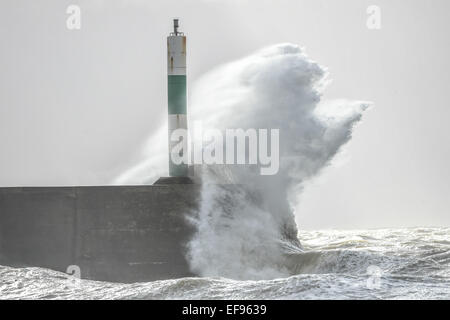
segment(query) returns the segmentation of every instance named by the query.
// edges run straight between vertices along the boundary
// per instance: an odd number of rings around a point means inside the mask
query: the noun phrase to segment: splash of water
[[[203,186],[199,213],[194,221],[199,231],[189,245],[189,258],[192,270],[203,276],[219,276],[237,279],[268,279],[287,276],[293,273],[288,260],[290,254],[301,251],[293,209],[297,196],[305,181],[313,177],[326,167],[342,146],[350,140],[353,126],[360,121],[363,112],[370,104],[365,102],[344,100],[321,102],[321,96],[328,82],[328,73],[323,67],[308,58],[298,46],[291,44],[279,44],[264,49],[250,56],[223,66],[210,72],[194,85],[190,110],[191,120],[201,120],[204,127],[222,130],[230,128],[259,128],[280,130],[280,170],[275,176],[261,176],[255,166],[211,166],[202,169]],[[116,183],[130,183],[143,182],[142,178],[153,172],[153,180],[161,174],[167,159],[153,154],[165,154],[164,145],[156,141],[166,141],[165,131],[161,130],[159,134],[152,137],[149,144],[152,155],[142,164],[120,177]]]

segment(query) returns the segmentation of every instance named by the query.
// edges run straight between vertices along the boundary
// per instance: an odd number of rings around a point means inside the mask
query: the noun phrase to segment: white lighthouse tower
[[[169,149],[169,177],[188,177],[187,150],[188,142],[181,139],[178,141],[173,141],[171,138],[172,133],[178,129],[183,129],[187,131],[187,92],[186,69],[186,37],[183,33],[178,31],[179,25],[179,19],[174,19],[173,31],[167,38],[168,92],[168,127]],[[187,160],[182,163],[175,163],[173,160],[176,155],[178,159],[182,158]],[[183,144],[183,149],[173,148],[181,143]],[[184,137],[186,141],[187,136]]]

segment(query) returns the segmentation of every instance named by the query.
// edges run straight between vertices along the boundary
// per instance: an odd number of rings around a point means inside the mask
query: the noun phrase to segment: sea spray
[[[236,279],[269,279],[287,276],[295,272],[296,267],[289,264],[289,255],[302,250],[298,237],[293,209],[305,181],[312,178],[327,166],[342,146],[350,140],[353,126],[360,120],[363,112],[370,104],[365,102],[340,100],[321,102],[322,93],[329,81],[326,69],[308,58],[298,46],[291,44],[280,44],[266,48],[240,60],[230,63],[211,71],[194,84],[190,106],[190,121],[202,121],[204,128],[223,130],[233,128],[280,129],[279,146],[280,165],[279,172],[272,176],[261,176],[259,166],[225,165],[201,167],[202,191],[199,213],[192,219],[198,230],[188,247],[188,256],[192,271],[203,276],[218,276]],[[165,154],[165,129],[161,131],[151,138],[147,150],[148,156],[144,162],[122,175],[115,183],[130,183],[143,182],[143,176],[154,179],[163,174],[168,160],[154,154]]]
[[[297,194],[303,186],[303,182],[319,173],[350,138],[353,125],[361,119],[361,115],[369,103],[342,101],[320,103],[322,93],[328,82],[328,75],[325,69],[307,57],[298,46],[290,44],[280,44],[262,50],[250,56],[219,68],[206,75],[196,84],[192,97],[192,114],[195,119],[202,119],[206,126],[223,130],[230,128],[263,128],[280,130],[280,170],[275,176],[262,176],[255,166],[211,166],[202,171],[203,185],[202,200],[197,222],[198,232],[190,244],[189,258],[193,271],[204,276],[219,276],[237,279],[267,279],[288,276],[296,268],[289,263],[290,254],[301,251],[293,209]]]

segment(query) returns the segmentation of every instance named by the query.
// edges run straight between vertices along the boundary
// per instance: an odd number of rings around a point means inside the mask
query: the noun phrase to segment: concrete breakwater
[[[186,257],[186,246],[195,231],[193,226],[189,223],[187,217],[196,211],[201,185],[189,183],[179,184],[161,180],[161,184],[146,186],[63,187],[32,187],[0,188],[0,256],[9,264],[42,267],[66,272],[70,266],[79,267],[81,278],[106,281],[125,282],[149,281],[192,276]]]

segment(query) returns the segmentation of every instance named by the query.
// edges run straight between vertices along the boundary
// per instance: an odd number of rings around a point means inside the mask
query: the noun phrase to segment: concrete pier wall
[[[65,272],[70,265],[80,266],[82,278],[97,280],[120,282],[130,282],[147,281],[193,276],[186,260],[186,246],[195,231],[186,218],[196,210],[201,185],[193,184],[169,184],[168,185],[134,186],[76,187],[0,188],[0,255],[9,263],[17,265],[43,267]]]

